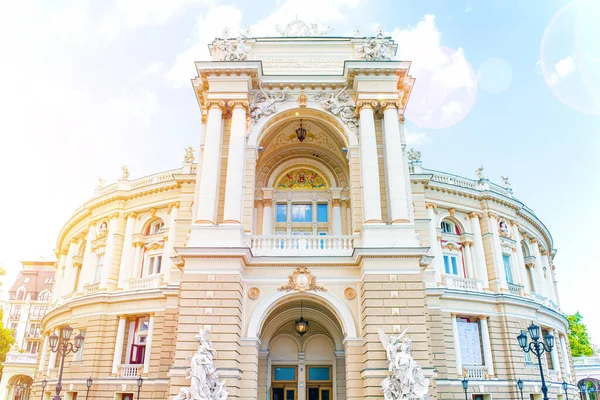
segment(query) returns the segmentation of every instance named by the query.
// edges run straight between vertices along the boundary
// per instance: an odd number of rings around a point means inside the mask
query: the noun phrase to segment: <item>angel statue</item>
[[[194,148],[191,146],[189,146],[185,148],[184,163],[193,163],[195,160]]]
[[[273,114],[277,112],[276,103],[288,101],[290,97],[288,93],[288,89],[287,87],[283,90],[277,93],[272,92],[266,93],[260,85],[259,88],[259,92],[256,93],[250,106],[250,118],[255,121],[259,120],[261,117]]]
[[[486,179],[483,173],[484,168],[483,165],[476,169],[476,175],[478,180]]]
[[[129,168],[125,165],[124,164],[121,168],[122,170],[122,174],[121,179],[124,180],[128,180],[130,173]]]
[[[325,109],[336,115],[350,127],[355,128],[358,126],[357,121],[357,117],[355,111],[355,107],[350,95],[347,90],[347,85],[338,92],[339,93],[322,91],[314,96],[314,100],[318,101],[322,106]]]
[[[411,351],[412,343],[410,339],[404,337],[408,329],[404,330],[401,335],[388,337],[380,328],[378,331],[381,342],[386,351],[389,372],[391,372],[391,376],[386,377],[381,384],[385,400],[419,400],[430,399],[428,392],[429,381],[424,375],[420,367],[411,355]]]
[[[225,381],[221,382],[216,368],[213,359],[216,353],[208,336],[209,330],[202,330],[195,337],[199,345],[195,354],[191,357],[190,368],[188,368],[188,377],[191,381],[190,387],[180,389],[179,393],[173,400],[227,400],[228,396],[228,392],[225,386]]]

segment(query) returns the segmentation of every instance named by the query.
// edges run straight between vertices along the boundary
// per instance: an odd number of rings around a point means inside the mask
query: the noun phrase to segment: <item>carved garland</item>
[[[317,285],[315,276],[314,276],[304,267],[298,267],[289,277],[289,279],[287,283],[281,286],[278,290],[281,291],[291,291],[296,290],[302,292],[310,290],[315,290],[326,291],[327,289],[322,286]]]

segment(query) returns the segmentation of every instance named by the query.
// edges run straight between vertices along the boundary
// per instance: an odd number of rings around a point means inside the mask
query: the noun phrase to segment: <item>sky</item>
[[[595,310],[600,264],[595,255],[600,199],[600,51],[599,2],[551,0],[393,0],[292,0],[268,1],[169,0],[43,1],[22,0],[0,4],[0,210],[4,210],[0,238],[0,264],[8,270],[7,285],[16,277],[22,259],[51,258],[59,230],[75,209],[91,197],[100,177],[112,183],[120,176],[122,164],[130,167],[131,179],[181,166],[185,147],[199,143],[200,114],[190,81],[194,76],[193,61],[208,59],[207,45],[227,27],[234,36],[249,26],[253,36],[275,35],[275,25],[285,25],[296,18],[333,27],[331,35],[348,36],[359,26],[363,35],[374,35],[379,25],[398,43],[397,59],[412,61],[411,74],[418,78],[406,112],[408,145],[422,151],[423,167],[475,178],[475,169],[483,164],[486,177],[498,183],[502,174],[509,177],[516,197],[532,208],[552,233],[556,250],[555,264],[563,310],[568,313],[581,311],[595,343],[600,345],[600,319]]]

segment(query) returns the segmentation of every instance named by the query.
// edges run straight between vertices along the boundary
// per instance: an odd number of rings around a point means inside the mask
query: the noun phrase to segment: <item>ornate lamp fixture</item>
[[[308,321],[303,319],[302,314],[302,299],[301,301],[301,315],[300,319],[295,322],[295,329],[298,334],[302,337],[303,335],[307,333],[309,325]]]
[[[307,135],[307,129],[303,127],[302,123],[302,119],[300,119],[300,123],[299,126],[295,131],[296,135],[298,139],[301,143],[306,139]]]

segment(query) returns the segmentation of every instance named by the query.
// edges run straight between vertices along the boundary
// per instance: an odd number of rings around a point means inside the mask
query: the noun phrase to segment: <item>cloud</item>
[[[442,107],[442,112],[444,116],[445,117],[449,118],[461,114],[463,110],[463,104],[457,101],[450,101],[449,103],[443,106]]]
[[[417,145],[425,143],[429,141],[429,137],[427,133],[425,132],[414,132],[407,130],[406,130],[405,134],[406,144],[411,145]]]
[[[551,85],[555,85],[559,83],[561,79],[571,74],[576,71],[576,61],[574,55],[570,55],[558,61],[554,66],[554,72],[549,73],[547,76],[547,83]]]

